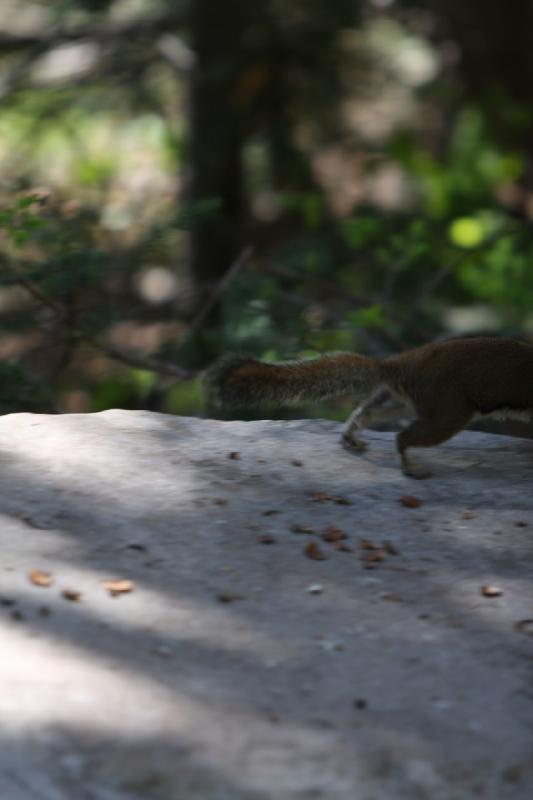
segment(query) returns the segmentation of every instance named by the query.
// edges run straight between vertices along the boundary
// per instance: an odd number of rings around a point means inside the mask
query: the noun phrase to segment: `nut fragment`
[[[237,601],[242,600],[243,596],[239,594],[230,592],[221,592],[217,594],[217,598],[218,602],[225,604],[231,603]]]
[[[380,549],[381,546],[368,539],[361,539],[359,543],[360,549],[372,551]]]
[[[314,534],[315,532],[313,528],[307,525],[293,524],[290,528],[291,532],[298,534]]]
[[[351,500],[342,496],[336,496],[333,498],[333,502],[338,505],[344,505],[348,506],[352,504]]]
[[[271,535],[267,534],[263,535],[261,535],[257,537],[257,539],[258,543],[266,545],[271,545],[275,543],[276,542],[275,538]]]
[[[81,600],[82,594],[80,591],[70,589],[66,589],[62,590],[61,594],[63,598],[71,602],[78,602]]]
[[[338,542],[346,538],[346,534],[339,528],[331,523],[321,534],[322,540],[331,543]]]
[[[110,595],[114,597],[126,593],[130,592],[134,589],[134,584],[132,580],[128,579],[117,579],[115,580],[107,580],[103,581],[104,587],[109,591]]]
[[[481,594],[485,597],[497,597],[502,596],[503,592],[501,588],[493,585],[483,585],[481,588]]]
[[[305,555],[309,558],[315,560],[326,560],[326,556],[322,550],[317,543],[313,541],[309,541],[304,550]]]
[[[321,503],[332,499],[331,496],[324,492],[320,491],[316,491],[311,494],[311,498],[312,502],[317,502]]]
[[[408,495],[404,495],[399,498],[399,503],[405,507],[413,508],[417,508],[421,506],[422,502],[420,498],[414,496]]]
[[[54,581],[53,577],[50,573],[40,570],[35,569],[31,571],[28,575],[30,582],[35,585],[40,587],[47,588],[53,585]]]

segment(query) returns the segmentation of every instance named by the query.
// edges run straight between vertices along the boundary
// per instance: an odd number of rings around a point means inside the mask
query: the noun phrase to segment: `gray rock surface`
[[[1,522],[0,799],[5,800],[409,800],[531,799],[533,792],[533,442],[468,432],[418,457],[434,467],[434,479],[419,483],[400,475],[391,434],[369,433],[370,451],[359,457],[340,448],[338,424],[319,422],[219,422],[138,412],[112,411],[99,414],[63,416],[10,415],[0,419],[0,504]],[[115,577],[134,581],[133,591],[112,598],[101,581]],[[337,550],[319,534],[341,528],[351,550]],[[47,588],[31,584],[27,574],[34,569],[50,572],[55,582]],[[304,552],[314,541],[328,558],[315,561]],[[404,494],[420,498],[419,508],[401,505]],[[82,592],[77,603],[61,596],[64,589]],[[497,587],[502,594],[485,598],[482,586]]]

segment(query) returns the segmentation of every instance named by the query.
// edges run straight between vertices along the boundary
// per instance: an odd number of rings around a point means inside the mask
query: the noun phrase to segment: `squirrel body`
[[[434,446],[448,440],[475,419],[491,416],[530,420],[533,416],[533,346],[511,339],[481,337],[458,339],[432,343],[381,360],[353,353],[334,353],[308,360],[268,363],[246,358],[229,358],[213,369],[209,379],[214,396],[224,405],[240,406],[294,403],[348,394],[354,395],[360,402],[347,421],[342,437],[343,445],[361,452],[366,447],[360,432],[370,423],[398,417],[408,411],[415,419],[397,435],[397,446],[404,474],[418,478],[430,477],[429,471],[411,462],[407,455],[407,448]]]

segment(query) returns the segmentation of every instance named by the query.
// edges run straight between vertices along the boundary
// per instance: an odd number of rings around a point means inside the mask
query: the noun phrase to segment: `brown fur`
[[[229,359],[211,373],[211,385],[222,404],[242,405],[285,403],[319,399],[342,394],[351,394],[365,398],[350,416],[343,437],[345,445],[357,450],[365,448],[359,434],[366,424],[410,411],[415,417],[414,421],[397,435],[397,445],[405,473],[417,477],[426,477],[428,472],[410,463],[406,454],[407,448],[432,446],[442,443],[464,428],[475,417],[493,414],[525,417],[533,416],[533,346],[513,340],[482,337],[451,340],[429,344],[383,360],[347,353],[326,355],[312,360],[270,364],[248,359]]]
[[[364,396],[381,380],[378,361],[356,354],[340,353],[326,355],[319,358],[270,364],[251,359],[241,358],[227,358],[209,372],[208,379],[211,396],[222,405],[242,407],[250,405],[279,404],[292,404],[305,400],[316,400],[346,394]]]

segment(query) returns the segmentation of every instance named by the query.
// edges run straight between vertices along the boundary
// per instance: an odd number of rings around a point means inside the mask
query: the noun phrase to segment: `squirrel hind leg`
[[[431,477],[431,471],[423,466],[412,462],[407,456],[407,449],[413,447],[429,447],[438,445],[448,440],[466,427],[472,417],[472,411],[465,406],[461,405],[452,410],[445,407],[440,416],[434,415],[430,417],[419,417],[397,435],[397,447],[401,460],[402,470],[405,475],[418,479]]]

